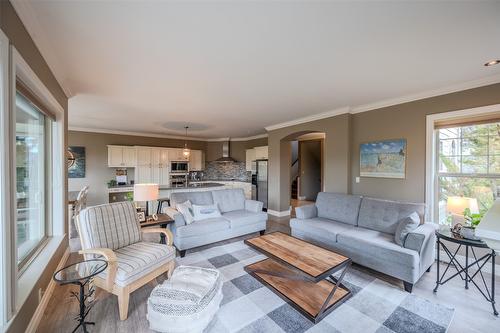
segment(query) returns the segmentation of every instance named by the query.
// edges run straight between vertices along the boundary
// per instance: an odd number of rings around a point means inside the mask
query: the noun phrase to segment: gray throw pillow
[[[408,234],[417,228],[420,224],[420,218],[416,211],[399,221],[395,233],[395,242],[401,246],[404,246],[404,243]]]

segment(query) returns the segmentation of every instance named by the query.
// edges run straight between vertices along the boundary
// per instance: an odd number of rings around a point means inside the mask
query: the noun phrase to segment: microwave
[[[189,170],[189,163],[186,161],[172,161],[170,167],[170,172],[177,173],[187,173]]]

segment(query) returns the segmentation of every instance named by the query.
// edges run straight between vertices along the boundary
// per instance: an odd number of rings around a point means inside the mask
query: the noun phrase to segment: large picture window
[[[50,118],[46,117],[26,96],[18,92],[16,96],[15,119],[15,145],[16,201],[17,214],[16,224],[18,265],[23,266],[47,236],[46,222],[48,209],[46,202],[48,188],[46,183],[48,167],[46,161],[48,150],[48,140],[50,133]]]
[[[477,199],[479,211],[486,211],[491,207],[494,201],[500,194],[500,122],[492,122],[488,123],[470,124],[466,125],[438,128],[438,179],[439,223],[446,223],[446,201],[449,196],[463,196]]]

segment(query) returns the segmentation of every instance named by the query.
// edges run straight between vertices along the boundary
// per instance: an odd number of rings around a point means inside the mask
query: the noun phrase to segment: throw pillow
[[[193,209],[194,221],[198,221],[210,218],[214,218],[222,216],[221,215],[221,214],[217,205],[218,204],[214,204],[210,205],[192,205]]]
[[[417,228],[420,224],[420,218],[416,211],[399,221],[395,233],[395,242],[401,246],[404,246],[404,243],[408,234]]]
[[[183,203],[177,204],[176,207],[178,211],[182,214],[187,225],[191,224],[194,220],[193,208],[191,202],[188,200]]]

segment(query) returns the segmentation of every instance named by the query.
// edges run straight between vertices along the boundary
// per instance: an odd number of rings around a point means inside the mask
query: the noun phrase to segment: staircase
[[[291,198],[294,199],[298,199],[298,177],[295,177],[291,184]]]

